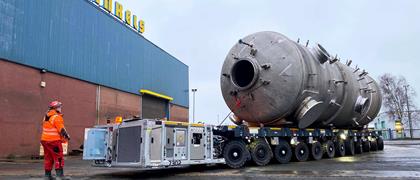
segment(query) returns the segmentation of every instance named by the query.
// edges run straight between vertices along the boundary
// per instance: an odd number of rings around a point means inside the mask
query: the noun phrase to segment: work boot
[[[45,174],[44,179],[47,180],[53,180],[54,178],[52,176],[51,171],[45,170]]]
[[[64,170],[62,169],[56,169],[56,180],[69,180],[72,178],[64,176]]]

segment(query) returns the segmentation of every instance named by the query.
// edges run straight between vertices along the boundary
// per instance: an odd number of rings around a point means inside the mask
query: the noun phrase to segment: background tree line
[[[410,86],[405,77],[401,76],[395,76],[391,74],[387,73],[379,76],[379,85],[381,90],[382,96],[382,101],[383,107],[382,112],[386,113],[390,119],[394,122],[400,119],[405,129],[410,129],[410,119],[411,121],[411,129],[419,128],[420,121],[419,120],[420,115],[419,110],[417,110],[415,99],[417,94],[412,86]],[[412,133],[410,130],[410,137]]]

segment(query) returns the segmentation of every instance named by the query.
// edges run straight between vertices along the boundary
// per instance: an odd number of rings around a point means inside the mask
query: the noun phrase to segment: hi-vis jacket
[[[49,110],[47,114],[44,121],[43,122],[43,129],[41,139],[41,141],[52,141],[63,140],[60,133],[64,127],[64,121],[62,115],[55,110]]]

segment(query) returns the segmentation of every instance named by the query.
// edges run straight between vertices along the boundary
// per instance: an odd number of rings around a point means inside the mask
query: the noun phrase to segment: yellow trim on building
[[[140,92],[141,94],[145,94],[153,96],[164,99],[171,101],[174,99],[172,97],[157,93],[149,90],[141,89]]]

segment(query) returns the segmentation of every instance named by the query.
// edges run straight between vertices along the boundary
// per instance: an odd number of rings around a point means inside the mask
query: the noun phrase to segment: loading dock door
[[[168,100],[156,97],[150,95],[144,94],[142,97],[142,118],[145,119],[163,119],[169,117],[167,116],[168,104]]]

